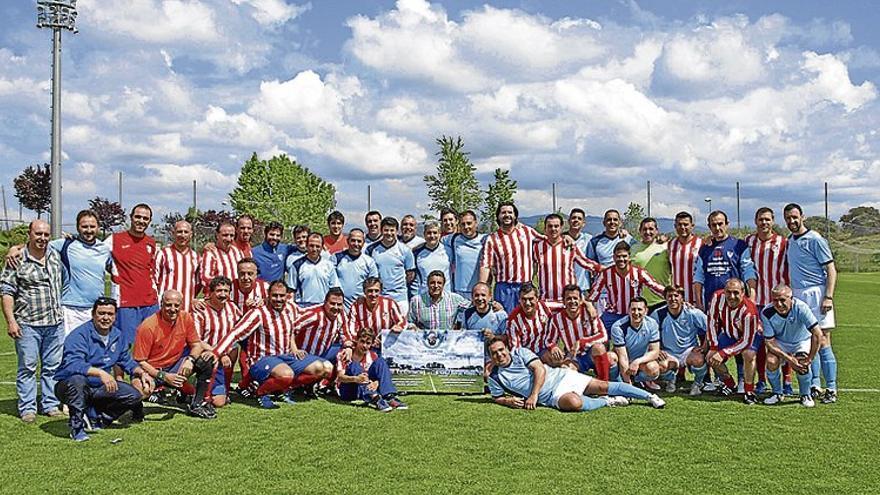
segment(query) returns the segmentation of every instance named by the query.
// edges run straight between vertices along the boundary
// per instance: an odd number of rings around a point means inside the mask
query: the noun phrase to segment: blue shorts
[[[502,305],[505,311],[509,314],[519,305],[519,295],[522,284],[520,283],[496,282],[493,294],[493,298]]]
[[[335,365],[337,361],[337,355],[341,349],[341,344],[333,344],[322,354],[319,357],[330,362]]]
[[[582,353],[577,356],[575,360],[578,365],[580,373],[586,373],[589,369],[594,369],[595,365],[590,351],[588,350]]]
[[[295,375],[301,374],[308,366],[321,358],[315,355],[307,354],[303,359],[299,359],[292,355],[287,354],[272,356],[265,356],[252,365],[249,371],[251,379],[258,382],[262,382],[269,378],[273,369],[280,364],[285,364],[289,366]]]
[[[604,312],[601,316],[601,320],[609,334],[614,323],[627,316],[627,314],[620,314],[608,312]]]
[[[227,395],[227,388],[225,372],[225,367],[221,366],[218,366],[214,374],[213,380],[213,384],[210,390],[210,395],[214,396],[223,395]]]
[[[169,367],[159,368],[158,367],[158,371],[162,371],[166,373],[177,373],[181,366],[185,358],[189,357],[190,350],[187,346],[184,350],[181,356],[176,363]],[[157,378],[156,380],[157,382],[168,386],[174,388],[171,384]]]
[[[717,341],[719,351],[735,344],[737,341],[725,333],[719,333]],[[748,349],[757,352],[764,344],[764,338],[762,334],[756,334],[753,338],[751,343],[743,350]]]
[[[145,319],[159,311],[159,304],[150,306],[136,307],[122,307],[118,308],[114,324],[120,331],[122,335],[122,341],[127,349],[133,345],[137,328]]]

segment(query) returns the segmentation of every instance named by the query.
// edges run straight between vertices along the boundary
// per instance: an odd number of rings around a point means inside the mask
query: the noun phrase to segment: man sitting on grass
[[[628,405],[630,397],[648,401],[652,407],[660,409],[665,406],[665,402],[658,396],[625,383],[604,381],[590,377],[567,368],[552,368],[541,362],[536,354],[524,347],[519,347],[511,351],[508,347],[505,336],[494,336],[489,341],[489,351],[494,366],[488,381],[490,392],[496,403],[512,408],[532,410],[539,405],[556,408],[561,411],[589,411],[608,406]],[[600,395],[596,399],[587,395]]]
[[[116,380],[112,371],[114,366],[118,366],[140,381],[145,392],[150,393],[154,385],[152,378],[132,358],[127,347],[121,342],[122,334],[114,325],[117,307],[115,299],[100,297],[93,303],[91,320],[79,326],[65,339],[62,363],[56,377],[55,394],[62,403],[68,405],[70,414],[69,422],[71,438],[78,442],[89,440],[88,431],[98,430],[111,423],[127,411],[132,410],[132,421],[142,421],[144,416],[141,393],[128,383]]]
[[[375,331],[368,328],[362,328],[357,334],[354,345],[350,352],[340,351],[337,357],[336,369],[337,375],[336,379],[338,395],[344,401],[362,400],[382,412],[389,412],[395,409],[407,409],[407,405],[397,398],[397,390],[392,381],[392,375],[386,361],[377,355],[371,348],[376,337]]]

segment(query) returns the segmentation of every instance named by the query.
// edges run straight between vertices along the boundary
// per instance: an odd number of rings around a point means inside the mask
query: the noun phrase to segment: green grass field
[[[657,411],[643,405],[569,415],[545,408],[530,412],[501,408],[483,396],[407,396],[411,409],[387,414],[334,402],[311,401],[266,412],[244,402],[231,405],[214,421],[199,421],[170,410],[150,406],[146,423],[115,427],[96,434],[83,445],[68,440],[66,421],[40,418],[36,425],[24,425],[17,417],[14,386],[15,358],[10,338],[0,338],[0,428],[0,493],[288,493],[427,493],[546,492],[593,493],[880,493],[877,447],[880,443],[880,374],[874,354],[880,346],[880,333],[872,313],[880,307],[880,274],[843,274],[836,297],[839,326],[835,333],[835,346],[840,368],[840,402],[807,410],[793,403],[777,407],[746,406],[737,401],[672,395],[666,409]]]

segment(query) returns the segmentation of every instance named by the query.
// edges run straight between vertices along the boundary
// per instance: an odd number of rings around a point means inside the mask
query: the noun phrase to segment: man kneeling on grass
[[[602,407],[627,405],[630,398],[646,400],[652,407],[660,409],[666,405],[660,397],[626,383],[616,382],[608,382],[590,377],[567,368],[552,368],[542,363],[533,352],[523,347],[510,350],[503,335],[490,338],[488,348],[494,367],[489,376],[488,385],[495,402],[513,408],[534,409],[539,405],[556,408],[562,411],[591,411]],[[600,395],[596,399],[587,395]]]
[[[408,409],[407,405],[397,398],[397,390],[392,381],[392,375],[386,361],[375,353],[371,348],[376,336],[375,332],[368,328],[363,328],[358,332],[354,345],[349,354],[343,349],[337,356],[337,390],[340,398],[345,401],[363,400],[382,412],[389,412],[395,409]]]

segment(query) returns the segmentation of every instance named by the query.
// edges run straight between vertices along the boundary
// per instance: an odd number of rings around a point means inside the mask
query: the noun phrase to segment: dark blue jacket
[[[285,271],[285,261],[290,251],[289,245],[280,242],[274,249],[265,241],[259,245],[254,247],[251,252],[258,269],[258,277],[267,282],[272,282],[283,278]]]
[[[62,363],[54,378],[59,381],[67,379],[77,374],[87,376],[89,368],[93,367],[101,369],[111,374],[113,365],[120,365],[130,376],[138,365],[131,356],[122,339],[122,334],[115,326],[111,328],[106,346],[94,326],[93,321],[88,321],[77,328],[66,337],[64,343]],[[96,377],[88,377],[90,385],[101,386],[101,381]]]

